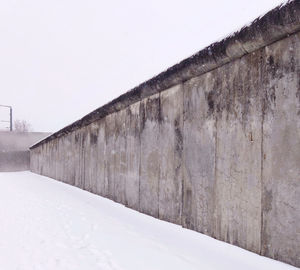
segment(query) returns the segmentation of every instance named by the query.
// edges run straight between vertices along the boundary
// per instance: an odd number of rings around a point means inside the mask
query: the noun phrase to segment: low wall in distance
[[[52,133],[34,132],[18,132],[0,131],[0,172],[30,170],[30,158],[29,147],[35,143],[43,139]]]
[[[7,131],[0,131],[0,152],[7,151],[5,152],[12,151],[28,151],[30,146],[31,146],[36,143],[50,135],[51,135],[51,133],[39,132],[21,132],[11,131],[13,132]]]
[[[273,10],[233,36],[212,45],[161,74],[54,134],[31,148],[31,170],[111,199],[143,213],[168,221],[269,257],[300,267],[300,131],[300,20],[299,1],[290,1],[285,6]]]
[[[0,152],[0,172],[7,172],[20,171],[29,170],[30,168],[30,154],[29,150],[25,151],[16,151],[4,152]]]

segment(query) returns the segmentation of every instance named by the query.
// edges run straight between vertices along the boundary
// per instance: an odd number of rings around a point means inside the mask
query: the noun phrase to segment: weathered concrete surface
[[[114,192],[114,200],[120,203],[125,204],[125,195],[126,173],[126,140],[125,136],[126,128],[125,130],[126,116],[126,112],[127,111],[123,110],[116,113],[115,120],[115,131],[114,129],[115,136],[115,146],[114,150],[115,154],[114,175],[115,173]]]
[[[126,164],[126,175],[125,192],[126,204],[127,206],[136,210],[139,210],[140,194],[140,161],[141,155],[140,132],[140,104],[139,102],[129,106],[126,110],[126,120],[125,124],[126,132],[125,136],[126,144],[126,156],[125,160]]]
[[[183,92],[182,85],[179,85],[168,90],[160,94],[160,100],[161,116],[159,140],[160,154],[160,161],[159,194],[159,218],[174,223],[181,224],[182,198],[182,181],[183,177],[182,170],[183,144]]]
[[[217,78],[215,86],[212,91],[216,88],[218,93],[211,92],[217,96],[215,103],[217,119],[215,166],[216,173],[215,178],[214,196],[215,200],[215,229],[214,236],[218,239],[228,242],[258,253],[260,252],[261,209],[261,135],[262,123],[260,93],[261,92],[259,70],[260,52],[258,51],[254,54],[250,54],[240,59],[230,63],[219,69],[213,77]]]
[[[265,48],[264,55],[263,77],[266,85],[263,130],[263,177],[262,190],[263,194],[262,201],[263,215],[262,228],[262,254],[300,267],[300,74],[300,32],[288,39],[283,40]]]
[[[102,196],[107,197],[108,195],[108,184],[106,181],[106,153],[105,132],[105,119],[100,119],[102,120],[99,120],[94,124],[98,126],[98,133],[96,149],[96,163],[94,169],[96,171],[96,175],[93,179],[96,186],[94,193],[98,194]],[[94,180],[97,179],[96,181]]]
[[[141,144],[140,185],[140,211],[155,217],[159,217],[159,190],[160,168],[161,159],[160,142],[160,124],[161,120],[160,103],[160,99],[159,94],[156,94],[142,101],[140,105],[140,114],[141,122],[140,126],[141,132],[140,136]]]
[[[97,179],[96,175],[97,161],[96,149],[97,143],[98,131],[97,127],[94,123],[84,128],[85,138],[84,142],[84,146],[83,146],[85,150],[84,153],[84,189],[91,192],[96,190],[95,188],[96,184],[94,180],[95,179]],[[92,168],[94,169],[89,169]]]
[[[183,207],[182,226],[213,236],[214,193],[215,177],[215,138],[216,128],[215,119],[213,112],[210,108],[211,102],[207,102],[209,93],[215,88],[211,84],[214,80],[213,76],[207,74],[186,82],[184,85],[184,123],[183,142],[184,156]]]
[[[115,136],[116,138],[115,129],[115,112],[114,114],[108,115],[105,119],[105,130],[106,152],[106,180],[105,180],[108,186],[107,187],[107,192],[108,198],[114,200],[115,176],[115,170],[114,166],[115,162]]]
[[[285,6],[270,13],[235,35],[237,41],[230,38],[209,47],[212,58],[206,49],[194,58],[189,59],[174,70],[160,75],[117,100],[92,113],[33,147],[31,151],[31,170],[77,186],[119,202],[139,211],[186,227],[266,256],[280,260],[300,267],[300,165],[300,39],[298,30],[299,22],[299,1],[292,1]],[[175,86],[171,83],[177,80],[174,73],[181,78]],[[248,38],[251,32],[254,38]]]
[[[74,132],[74,139],[75,139],[73,147],[74,163],[74,182],[76,187],[80,187],[81,185],[81,159],[82,145],[81,134],[81,130],[79,129]]]

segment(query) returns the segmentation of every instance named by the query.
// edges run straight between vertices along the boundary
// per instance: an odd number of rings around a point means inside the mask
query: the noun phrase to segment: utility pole
[[[13,124],[12,119],[12,108],[10,105],[10,129],[11,133],[13,129],[13,125],[12,122]]]
[[[1,107],[5,107],[10,109],[10,122],[9,120],[10,126],[10,130],[12,133],[13,129],[12,118],[13,117],[12,112],[12,106],[4,105],[0,105]],[[7,121],[1,121],[4,122],[9,122]]]

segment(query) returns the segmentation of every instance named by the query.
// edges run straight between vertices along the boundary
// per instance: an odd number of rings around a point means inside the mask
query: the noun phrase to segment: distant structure
[[[30,166],[30,160],[29,147],[35,143],[46,137],[52,133],[34,132],[16,132],[0,131],[0,172],[7,171],[18,171],[29,170]]]
[[[206,48],[155,77],[43,140],[31,147],[31,171],[56,179],[111,199],[143,213],[168,221],[260,254],[300,267],[300,82],[300,0],[293,0],[272,10],[231,36]]]
[[[9,126],[9,130],[12,131],[13,129],[13,120],[12,107],[7,105],[0,105],[0,107],[9,108],[10,114],[10,120],[8,121],[2,119],[1,122],[5,122],[10,124]]]

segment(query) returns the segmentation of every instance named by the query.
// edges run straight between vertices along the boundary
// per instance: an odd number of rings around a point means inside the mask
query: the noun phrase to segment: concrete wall
[[[111,199],[139,211],[202,233],[260,254],[300,267],[300,97],[300,34],[298,31],[226,63],[219,63],[218,67],[165,89],[146,95],[141,92],[139,101],[122,101],[126,106],[95,119],[96,112],[90,115],[91,122],[86,125],[87,117],[59,132],[51,138],[38,144],[31,149],[31,170]],[[253,45],[250,41],[243,46],[247,49]]]
[[[35,143],[46,137],[50,135],[50,133],[34,132],[12,132],[2,131],[0,134],[0,172],[17,171],[22,171],[30,169],[30,160],[29,147]]]

